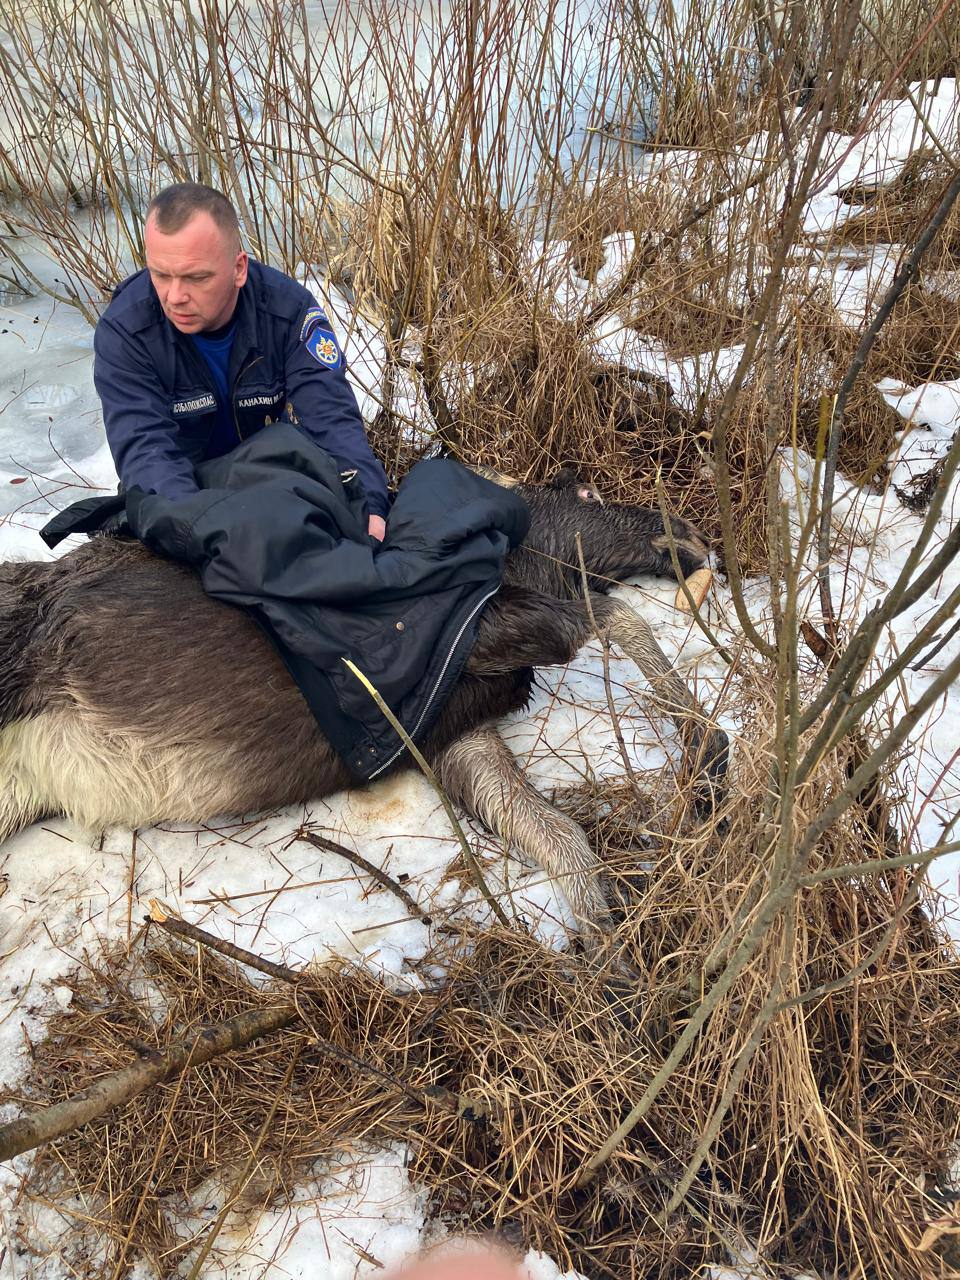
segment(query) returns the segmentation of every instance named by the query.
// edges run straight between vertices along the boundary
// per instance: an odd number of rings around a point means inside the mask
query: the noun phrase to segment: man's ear
[[[248,254],[244,251],[240,251],[237,256],[235,264],[235,272],[234,283],[237,288],[242,288],[246,281],[248,272]]]

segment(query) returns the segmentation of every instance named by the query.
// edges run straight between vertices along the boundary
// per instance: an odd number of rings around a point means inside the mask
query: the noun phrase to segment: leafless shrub
[[[855,1252],[868,1274],[898,1280],[943,1277],[949,1266],[949,1236],[919,1248],[929,1223],[940,1218],[960,1092],[955,1006],[960,994],[960,958],[927,917],[914,854],[899,847],[885,783],[857,793],[844,815],[813,847],[801,881],[692,1042],[682,1069],[668,1073],[654,1105],[586,1183],[583,1171],[659,1072],[715,978],[703,958],[720,956],[751,933],[770,868],[765,810],[771,760],[769,686],[757,685],[744,727],[736,790],[725,835],[682,827],[659,850],[644,837],[650,808],[631,787],[598,785],[561,798],[591,833],[621,892],[615,965],[599,968],[514,930],[471,931],[439,943],[422,969],[443,979],[418,993],[391,991],[367,970],[329,963],[296,983],[300,1026],[145,1094],[41,1154],[29,1192],[63,1206],[85,1205],[73,1241],[58,1244],[83,1276],[83,1242],[95,1230],[107,1269],[142,1253],[167,1275],[200,1247],[177,1230],[182,1207],[201,1186],[206,1202],[234,1197],[234,1223],[288,1195],[314,1161],[352,1148],[358,1140],[408,1144],[411,1174],[430,1189],[432,1214],[458,1229],[502,1231],[591,1276],[679,1277],[728,1259],[749,1239],[764,1263],[834,1273]],[[193,1027],[289,999],[287,987],[261,988],[203,949],[146,939],[129,958],[107,955],[73,983],[72,1009],[57,1017],[18,1098],[33,1103],[57,1099],[130,1059],[131,1045],[155,1052]],[[845,744],[826,757],[801,787],[790,823],[798,836],[819,818],[856,766],[855,745]],[[237,1181],[276,1098],[278,1109],[259,1146],[254,1176]],[[314,1036],[354,1056],[339,1062],[313,1045]]]
[[[960,551],[960,532],[940,523],[960,462],[956,441],[931,482],[925,519],[896,583],[864,618],[835,618],[828,575],[821,618],[802,617],[801,599],[829,563],[834,461],[855,478],[879,480],[896,424],[872,385],[878,377],[945,377],[957,367],[957,299],[911,277],[872,345],[840,320],[831,297],[809,280],[828,254],[899,243],[906,262],[954,182],[956,137],[938,137],[916,97],[916,133],[932,151],[884,189],[871,174],[845,190],[864,209],[828,237],[803,233],[804,212],[908,80],[951,67],[958,29],[950,7],[836,4],[635,10],[601,15],[586,63],[573,10],[509,2],[414,12],[405,26],[371,7],[337,8],[323,33],[310,33],[302,6],[136,5],[133,21],[99,0],[63,23],[56,0],[42,0],[39,28],[4,8],[8,40],[0,61],[8,124],[23,136],[0,155],[9,192],[2,246],[16,261],[19,233],[36,234],[70,269],[68,289],[92,314],[106,286],[142,257],[141,220],[146,192],[169,177],[202,176],[234,196],[253,251],[289,269],[318,265],[383,336],[387,356],[373,441],[396,474],[429,442],[409,426],[415,408],[449,452],[533,480],[572,460],[612,499],[663,501],[712,530],[720,546],[743,639],[737,655],[744,719],[726,831],[661,830],[651,890],[635,898],[637,853],[651,857],[644,815],[603,794],[621,817],[592,826],[626,897],[615,965],[606,972],[518,933],[484,932],[428,957],[446,975],[439,991],[399,997],[366,972],[328,967],[302,983],[305,1026],[362,1057],[375,1072],[333,1066],[304,1040],[289,1085],[290,1041],[203,1067],[202,1090],[163,1088],[43,1156],[36,1176],[49,1196],[86,1195],[114,1262],[129,1248],[182,1259],[168,1198],[237,1169],[265,1115],[265,1097],[282,1086],[278,1124],[265,1136],[263,1204],[315,1159],[362,1135],[409,1142],[439,1214],[497,1227],[516,1221],[524,1238],[592,1275],[683,1276],[755,1239],[764,1259],[836,1272],[857,1258],[866,1276],[935,1280],[955,1266],[940,1196],[957,1114],[957,955],[926,914],[922,869],[934,853],[911,846],[887,787],[898,756],[924,716],[960,674],[960,656],[946,656],[914,703],[879,716],[899,678],[948,629],[960,608],[960,588],[945,589],[908,644],[875,670],[870,663],[889,623],[929,590]],[[131,1039],[161,1047],[176,1032],[269,997],[217,963],[152,946],[142,960],[164,1003],[159,1027],[110,959],[77,985],[76,1012],[57,1021],[22,1097],[53,1098],[124,1059]],[[676,390],[615,354],[623,335],[696,360],[691,386]],[[791,447],[808,450],[814,477],[797,510],[786,510],[779,488],[779,455]],[[952,270],[958,218],[947,206],[923,270]],[[764,569],[769,582],[769,618],[748,607],[742,575]],[[72,114],[69,138],[40,107],[47,99]],[[437,1085],[466,1104],[450,1111],[422,1092]]]

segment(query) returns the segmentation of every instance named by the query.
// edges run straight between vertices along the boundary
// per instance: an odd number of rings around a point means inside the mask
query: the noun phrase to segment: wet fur
[[[295,684],[263,633],[245,614],[206,597],[195,574],[130,542],[98,537],[55,562],[0,565],[0,839],[48,814],[63,814],[89,830],[113,824],[141,827],[162,820],[196,821],[316,798],[349,785],[349,777],[320,732]],[[650,675],[663,710],[704,738],[690,713],[699,710],[636,613],[603,594],[610,582],[640,572],[671,573],[660,517],[654,512],[577,500],[576,489],[565,483],[545,488],[521,487],[534,515],[527,543],[508,560],[503,589],[485,610],[468,668],[423,745],[455,799],[554,873],[563,876],[574,909],[583,922],[602,923],[598,868],[581,831],[527,785],[490,722],[526,705],[536,666],[567,662],[594,633],[580,590],[575,535],[580,531],[591,577],[595,617]],[[707,547],[686,522],[673,522],[685,573],[702,564]],[[713,733],[710,760],[725,762],[726,742]]]

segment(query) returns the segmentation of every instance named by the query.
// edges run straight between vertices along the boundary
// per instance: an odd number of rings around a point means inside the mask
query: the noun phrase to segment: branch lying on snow
[[[428,926],[432,924],[432,919],[406,890],[392,877],[360,854],[326,837],[302,829],[296,834],[296,839],[307,842],[319,849],[334,853],[350,862],[370,876],[382,887],[393,893],[410,912]]]
[[[150,900],[151,911],[146,920],[171,935],[197,943],[230,959],[253,968],[267,975],[289,983],[296,983],[302,976],[301,972],[268,960],[214,935],[173,915],[155,899]]]
[[[245,1046],[294,1022],[298,1015],[294,1006],[286,1004],[278,1007],[246,1011],[220,1024],[207,1027],[171,1044],[163,1055],[155,1050],[121,1070],[99,1078],[84,1090],[63,1101],[20,1117],[0,1128],[0,1162],[67,1134],[125,1103],[151,1087],[223,1054]]]
[[[98,1119],[152,1087],[224,1054],[249,1046],[256,1040],[299,1021],[309,1030],[311,1047],[341,1063],[379,1078],[392,1092],[401,1093],[423,1107],[432,1102],[463,1115],[469,1111],[469,1101],[440,1086],[417,1087],[404,1082],[319,1035],[312,1023],[310,1006],[295,996],[295,1003],[243,1012],[223,1023],[208,1026],[169,1045],[163,1054],[156,1050],[145,1052],[139,1061],[100,1078],[84,1090],[63,1101],[21,1116],[0,1128],[0,1161],[8,1160]],[[296,987],[305,972],[278,965],[167,913],[157,902],[152,902],[149,922],[175,938],[196,943]]]
[[[240,947],[221,939],[199,927],[161,910],[157,902],[152,900],[149,921],[167,933],[181,939],[187,939],[287,983],[296,986],[306,975],[306,971],[276,964]],[[390,1075],[342,1047],[333,1043],[318,1033],[311,1022],[309,1006],[297,996],[296,1015],[312,1032],[312,1046],[331,1058],[381,1079],[392,1089],[423,1105],[428,1099],[456,1109],[461,1105],[459,1097],[438,1086],[431,1086],[424,1089],[418,1088]],[[336,852],[341,848],[333,842],[328,842]]]

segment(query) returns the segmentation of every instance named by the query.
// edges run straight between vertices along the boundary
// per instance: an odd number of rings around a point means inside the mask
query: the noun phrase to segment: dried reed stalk
[[[755,717],[746,723],[725,835],[681,826],[649,846],[647,806],[626,780],[556,797],[586,827],[619,887],[618,961],[641,978],[623,985],[572,951],[558,953],[526,934],[497,927],[439,941],[424,970],[444,976],[420,992],[394,992],[372,973],[336,960],[297,976],[299,1032],[196,1068],[196,1087],[159,1086],[39,1156],[30,1187],[55,1203],[83,1195],[102,1237],[173,1265],[179,1256],[171,1188],[185,1193],[217,1174],[228,1204],[249,1160],[251,1135],[263,1135],[258,1162],[272,1180],[250,1184],[241,1204],[251,1206],[288,1193],[316,1159],[363,1138],[409,1146],[412,1174],[431,1190],[433,1210],[448,1220],[467,1213],[472,1230],[510,1228],[566,1266],[597,1276],[680,1277],[727,1260],[745,1238],[756,1242],[763,1263],[829,1273],[855,1253],[869,1275],[889,1280],[941,1280],[949,1271],[949,1236],[931,1238],[926,1227],[938,1218],[960,1104],[960,1039],[956,1034],[960,956],[924,909],[928,899],[919,870],[934,852],[898,846],[885,786],[857,790],[858,759],[837,748],[795,790],[789,846],[776,893],[793,884],[791,903],[764,929],[771,895],[757,897],[743,929],[757,947],[710,1006],[709,1033],[691,1036],[682,1068],[667,1072],[653,1107],[578,1191],[577,1178],[633,1099],[660,1078],[702,1005],[696,973],[758,883],[776,868],[762,814],[777,758],[772,681],[747,681]],[[149,940],[120,951],[75,980],[72,1007],[57,1018],[20,1097],[52,1100],[113,1068],[148,1026],[159,1047],[182,1036],[180,1028],[275,1006],[279,993],[253,985],[218,957]],[[162,1147],[142,1210],[144,1167],[168,1125],[182,1138]],[[822,820],[852,780],[855,799],[833,824]],[[802,878],[791,870],[813,829]],[[283,1088],[293,1047],[300,1049],[297,1069]],[[166,1014],[142,1008],[146,988]],[[84,1247],[80,1224],[72,1248]]]

